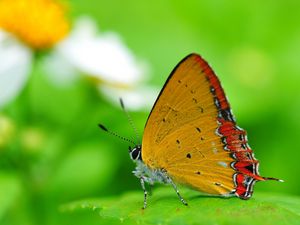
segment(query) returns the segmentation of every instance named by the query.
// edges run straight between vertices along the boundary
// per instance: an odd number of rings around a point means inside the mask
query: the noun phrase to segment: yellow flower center
[[[35,49],[42,49],[49,48],[62,39],[69,32],[69,23],[65,15],[65,6],[54,0],[0,0],[0,28],[15,35],[21,40]]]

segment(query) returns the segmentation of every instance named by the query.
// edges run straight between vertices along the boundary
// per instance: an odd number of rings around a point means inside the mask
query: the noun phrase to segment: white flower
[[[55,72],[56,83],[68,83],[63,80],[69,81],[75,78],[70,74],[75,74],[74,69],[83,74],[93,78],[98,81],[98,87],[101,93],[109,99],[118,104],[119,97],[123,98],[126,105],[129,109],[136,109],[145,108],[149,109],[156,97],[155,92],[150,86],[141,85],[147,78],[147,67],[145,63],[138,61],[131,51],[125,46],[118,34],[113,32],[99,33],[95,23],[89,18],[85,17],[79,19],[76,23],[70,35],[55,47],[54,53],[44,62],[47,66],[47,70],[52,72],[48,74],[51,77]],[[67,71],[59,68],[63,68],[67,66]],[[49,68],[49,64],[55,67]]]
[[[158,91],[149,86],[143,85],[148,77],[146,63],[138,60],[123,42],[117,33],[111,32],[99,33],[96,24],[89,18],[85,17],[80,19],[76,22],[73,30],[60,42],[54,46],[51,53],[46,56],[43,65],[49,79],[57,85],[64,86],[72,83],[79,78],[79,75],[84,75],[94,79],[100,94],[106,97],[114,103],[119,104],[118,98],[122,97],[128,109],[149,109],[154,101]],[[22,90],[28,78],[32,65],[34,49],[26,46],[15,39],[12,35],[0,30],[0,108],[14,99]]]
[[[14,99],[20,92],[23,88],[26,83],[31,67],[32,57],[32,53],[30,49],[18,41],[9,34],[5,32],[0,29],[0,108]]]
[[[100,34],[98,35],[93,21],[85,18],[79,20],[70,36],[58,45],[56,49],[76,67],[83,72],[107,82],[127,84],[130,84],[137,81],[141,77],[144,72],[129,49],[124,45],[117,34],[112,32]]]

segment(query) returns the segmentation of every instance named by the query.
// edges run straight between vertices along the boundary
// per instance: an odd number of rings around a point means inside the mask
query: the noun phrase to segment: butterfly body
[[[138,163],[134,173],[140,180],[145,193],[144,206],[146,208],[146,199],[147,193],[144,182],[152,184],[156,182],[171,184],[182,202],[187,204],[180,195],[175,183],[184,184],[204,193],[223,196],[236,196],[242,199],[248,199],[252,196],[254,184],[258,181],[273,180],[282,181],[275,178],[260,177],[258,169],[259,163],[248,143],[246,132],[237,125],[229,104],[219,80],[208,64],[198,54],[190,54],[177,65],[168,78],[153,107],[146,123],[141,146],[137,146],[130,151],[131,158]]]
[[[144,179],[144,181],[152,185],[156,182],[163,183],[167,183],[167,181],[164,176],[162,170],[158,169],[152,169],[146,165],[143,161],[141,157],[141,147],[142,146],[138,145],[134,147],[136,148],[130,149],[129,148],[129,152],[132,160],[136,162],[136,167],[133,173],[136,177]]]
[[[176,185],[165,170],[162,168],[151,168],[145,164],[140,156],[141,154],[141,147],[142,146],[138,145],[133,148],[134,149],[129,149],[130,156],[132,160],[136,162],[136,167],[133,173],[136,177],[140,180],[142,188],[144,192],[144,204],[143,208],[145,209],[147,205],[147,191],[145,187],[145,182],[151,185],[155,183],[171,184],[176,192],[179,198],[183,204],[187,205],[186,201],[182,198],[178,190]]]

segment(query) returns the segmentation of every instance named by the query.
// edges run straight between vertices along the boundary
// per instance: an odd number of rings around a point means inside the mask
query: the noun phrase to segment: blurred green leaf
[[[93,213],[98,213],[103,222],[113,219],[120,222],[142,224],[240,224],[261,224],[265,225],[284,224],[299,224],[300,218],[300,197],[265,193],[255,193],[253,199],[246,201],[235,198],[224,198],[205,196],[201,196],[196,192],[188,189],[182,188],[181,192],[188,202],[190,206],[186,207],[181,203],[174,192],[168,188],[161,188],[154,190],[153,196],[150,196],[148,200],[148,209],[141,209],[143,202],[143,195],[142,191],[137,191],[128,193],[120,197],[114,197],[89,200],[84,200],[67,204],[60,208],[64,211],[75,213],[79,210],[88,209]]]
[[[68,199],[80,196],[83,196],[89,193],[99,190],[105,186],[113,177],[118,168],[116,155],[112,154],[113,151],[108,147],[104,145],[100,145],[94,142],[80,144],[73,149],[61,163],[56,172],[50,185],[53,190],[60,195],[62,199]]]
[[[20,189],[20,183],[18,179],[15,176],[7,174],[1,173],[0,174],[0,221],[6,213],[7,210],[12,207],[12,205],[16,202],[17,198],[19,195],[21,190]]]

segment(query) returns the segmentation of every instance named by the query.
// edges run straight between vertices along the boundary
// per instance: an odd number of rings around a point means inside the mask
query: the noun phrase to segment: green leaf
[[[184,206],[179,200],[171,187],[154,189],[153,195],[148,198],[148,206],[145,210],[141,209],[143,202],[143,191],[138,191],[130,192],[118,197],[111,197],[96,199],[88,199],[63,205],[61,208],[63,212],[75,213],[84,210],[90,210],[92,214],[98,213],[103,223],[113,219],[117,222],[128,224],[203,224],[207,225],[212,224],[261,224],[266,225],[283,224],[299,224],[300,218],[300,197],[277,194],[263,193],[255,192],[254,197],[247,201],[236,198],[224,198],[200,195],[199,193],[185,188],[181,188],[181,193],[188,202],[189,206]]]
[[[12,205],[16,203],[16,201],[20,194],[21,188],[20,182],[16,176],[8,174],[1,172],[0,175],[0,222],[3,216],[4,217],[6,213],[10,208]]]
[[[61,163],[54,175],[50,185],[49,183],[50,190],[60,194],[60,198],[64,200],[78,198],[78,196],[83,196],[101,189],[105,187],[113,178],[118,168],[118,159],[113,155],[114,151],[108,146],[103,145],[105,144],[100,145],[96,142],[88,142],[90,143],[83,142],[74,147]]]

